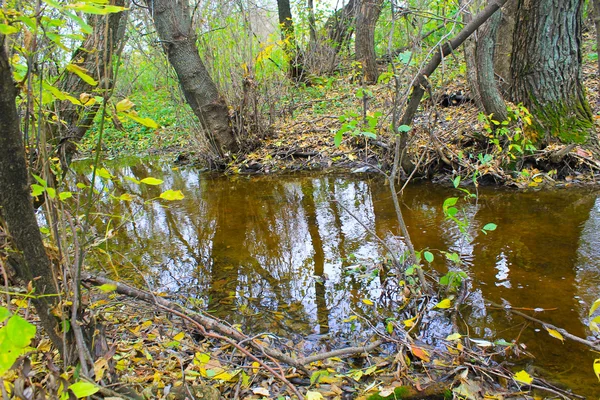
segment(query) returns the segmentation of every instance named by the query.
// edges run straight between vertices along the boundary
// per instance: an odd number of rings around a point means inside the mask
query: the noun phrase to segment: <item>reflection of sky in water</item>
[[[496,282],[496,286],[503,286],[510,289],[511,285],[510,280],[509,282],[508,277],[510,270],[508,264],[507,258],[503,251],[498,255],[498,260],[496,263],[495,267],[498,271],[496,275],[497,280]]]

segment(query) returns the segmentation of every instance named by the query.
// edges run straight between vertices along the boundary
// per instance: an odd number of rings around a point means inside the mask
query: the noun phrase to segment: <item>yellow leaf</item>
[[[404,320],[403,322],[405,326],[405,327],[410,328],[414,326],[417,318],[417,316],[414,317],[409,319]]]
[[[445,299],[436,304],[434,308],[447,309],[451,307],[452,303],[450,299],[447,298]]]
[[[86,69],[74,64],[69,64],[65,67],[68,71],[72,72],[78,76],[85,82],[92,86],[96,86],[98,83],[93,77],[87,74],[88,71]]]
[[[600,382],[600,359],[595,359],[594,362],[593,366],[594,372],[599,380]]]
[[[564,338],[562,334],[556,330],[548,327],[546,326],[544,326],[544,327],[552,337],[556,338],[564,342]]]
[[[371,300],[367,299],[362,299],[362,302],[367,305],[372,306],[374,304]]]
[[[173,340],[177,341],[181,341],[185,336],[185,333],[184,332],[180,332],[180,333],[174,336],[173,339]]]
[[[255,362],[252,363],[252,371],[254,374],[258,373],[260,365],[259,363],[255,361]]]
[[[159,185],[163,183],[163,180],[151,177],[148,177],[143,179],[139,182],[149,185]]]
[[[599,306],[600,308],[600,298],[596,300],[595,300],[591,307],[589,312],[589,316],[593,316],[592,315]]]
[[[181,200],[185,197],[181,191],[179,190],[176,191],[172,190],[168,190],[160,194],[160,198],[161,198],[168,201],[172,201]]]
[[[458,340],[462,337],[462,335],[458,333],[455,333],[448,336],[447,336],[445,340],[449,341],[453,341]]]
[[[117,112],[123,112],[129,110],[135,106],[135,104],[128,99],[127,98],[120,101],[116,104],[116,108]]]
[[[523,383],[528,385],[532,383],[533,379],[526,371],[522,370],[523,371],[520,371],[514,375],[514,379],[518,382]]]
[[[321,393],[320,393],[316,391],[307,391],[305,398],[307,400],[320,400],[324,399],[324,398]]]
[[[99,285],[98,289],[106,293],[115,291],[117,288],[117,286],[113,284],[104,284],[100,286]]]

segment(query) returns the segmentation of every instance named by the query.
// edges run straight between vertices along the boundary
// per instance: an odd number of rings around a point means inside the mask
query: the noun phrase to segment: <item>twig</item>
[[[538,319],[527,314],[498,304],[491,301],[487,300],[487,303],[492,306],[496,307],[520,316],[531,321],[539,324],[546,328],[552,329],[558,331],[562,336],[567,338],[571,340],[585,345],[596,351],[600,352],[600,346],[596,343],[582,338],[572,334],[563,329]]]

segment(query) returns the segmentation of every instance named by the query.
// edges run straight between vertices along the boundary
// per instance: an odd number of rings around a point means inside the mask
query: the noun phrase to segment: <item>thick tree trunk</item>
[[[583,143],[598,144],[590,108],[585,96],[580,75],[581,69],[581,12],[582,0],[519,0],[517,9],[513,51],[511,63],[512,86],[510,92],[511,100],[516,103],[522,102],[532,114],[538,141],[544,144],[557,138],[564,143]]]
[[[383,0],[357,0],[356,32],[355,37],[355,56],[356,60],[361,66],[363,79],[365,83],[372,84],[376,83],[379,76],[379,72],[376,61],[374,33],[376,24],[382,10]]]
[[[61,90],[78,99],[82,93],[91,94],[100,90],[104,91],[111,90],[114,84],[113,79],[113,56],[121,46],[124,39],[125,27],[125,11],[104,16],[93,16],[90,24],[94,27],[93,32],[75,52],[72,58],[72,63],[86,70],[99,84],[95,87],[86,82],[73,72],[66,71],[60,86]],[[64,170],[68,167],[74,154],[77,150],[77,144],[84,136],[93,123],[99,104],[84,108],[66,100],[57,102],[56,111],[58,118],[64,123],[56,125],[59,131],[52,132],[53,140]],[[114,0],[110,3],[117,6],[126,6],[125,0]]]
[[[219,156],[237,152],[239,148],[234,132],[231,126],[228,107],[208,73],[200,57],[196,44],[196,36],[192,26],[192,22],[188,0],[146,0],[158,34],[169,61],[177,74],[186,100],[199,120],[210,143]]]
[[[477,73],[478,90],[481,102],[487,115],[493,115],[493,119],[499,121],[505,121],[508,117],[506,106],[497,84],[494,71],[494,58],[495,46],[498,28],[502,18],[502,12],[498,10],[479,30],[479,35],[476,47]]]
[[[517,0],[507,2],[502,11],[502,19],[499,26],[497,36],[494,57],[494,67],[495,73],[498,78],[498,82],[503,94],[507,94],[510,90],[510,63],[513,45],[513,37],[515,26],[515,19]]]
[[[13,243],[18,253],[19,260],[17,270],[19,277],[27,282],[32,282],[35,292],[32,300],[44,328],[55,346],[62,352],[64,351],[63,342],[58,333],[58,320],[50,313],[58,302],[58,296],[51,296],[57,293],[55,282],[51,268],[51,264],[46,254],[35,215],[28,183],[28,174],[25,159],[25,153],[15,101],[17,94],[5,47],[5,36],[0,34],[0,198],[0,213],[4,219]]]
[[[291,10],[290,4],[290,0],[277,0],[279,22],[281,29],[282,40],[284,44],[283,48],[289,60],[289,77],[296,81],[302,81],[306,79],[306,74],[304,70],[304,61],[301,53],[296,41]]]
[[[479,35],[479,31],[477,35],[473,35],[465,41],[463,50],[465,59],[467,79],[472,98],[479,109],[483,109],[483,105],[481,101],[481,97],[479,91],[479,85],[477,72],[478,68],[477,63],[477,40]],[[470,3],[466,0],[461,0],[460,6],[465,8],[463,11],[463,20],[466,25],[472,20],[472,10],[478,10],[480,6],[480,1],[474,1]]]

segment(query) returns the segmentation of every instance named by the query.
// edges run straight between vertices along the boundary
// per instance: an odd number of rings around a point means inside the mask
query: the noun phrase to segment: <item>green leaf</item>
[[[168,201],[174,201],[181,200],[185,197],[183,193],[179,190],[176,191],[172,190],[168,190],[160,194],[160,198],[161,198]]]
[[[592,305],[589,312],[589,316],[592,316],[598,307],[600,307],[600,298],[598,299],[596,299]]]
[[[54,188],[48,187],[47,186],[46,191],[48,195],[51,199],[55,199],[56,197],[56,190]]]
[[[135,198],[130,194],[128,193],[124,193],[118,197],[118,200],[125,201],[131,201]]]
[[[433,262],[434,258],[434,256],[431,252],[427,251],[424,252],[424,257],[427,262],[429,263]]]
[[[32,184],[31,187],[32,187],[32,191],[31,196],[34,197],[40,196],[45,190],[45,188],[43,186],[35,184]]]
[[[138,116],[133,113],[123,113],[125,116],[144,126],[148,127],[152,129],[158,129],[159,127],[157,123],[153,120],[150,118],[143,118]]]
[[[7,35],[13,34],[18,32],[20,30],[16,27],[5,24],[0,23],[0,34]]]
[[[33,178],[42,186],[45,188],[46,186],[47,188],[47,183],[44,179],[39,176],[35,174],[32,174]]]
[[[113,174],[112,176],[105,168],[97,168],[99,169],[95,169],[95,171],[96,175],[102,178],[107,179],[109,180],[113,178]],[[91,168],[94,169],[93,165]]]
[[[73,197],[73,194],[70,192],[60,192],[59,195],[59,199],[62,201],[64,201],[69,198]]]
[[[81,67],[74,64],[68,64],[66,67],[67,70],[75,74],[81,78],[82,80],[92,86],[97,86],[98,82],[91,76],[87,74],[87,70]]]
[[[405,133],[409,131],[410,131],[411,127],[408,125],[401,125],[398,127],[398,131],[401,132]]]
[[[443,204],[443,209],[446,209],[455,205],[459,199],[458,197],[452,197],[445,199],[445,200]]]
[[[315,385],[314,384],[319,382],[320,379],[324,376],[328,376],[329,374],[330,373],[326,370],[318,370],[314,372],[313,372],[310,378],[310,381],[311,385]]]
[[[458,176],[456,177],[452,180],[454,188],[458,188],[459,184],[460,184],[461,178],[462,177]]]
[[[339,147],[340,146],[343,139],[343,132],[340,128],[340,130],[338,130],[334,138],[334,143],[335,147]]]
[[[156,178],[150,177],[148,177],[143,179],[139,182],[149,185],[153,185],[154,186],[162,184],[165,181]]]
[[[492,231],[496,230],[497,226],[496,224],[492,223],[487,223],[482,229],[485,231]]]
[[[514,379],[518,382],[523,383],[529,385],[533,382],[533,377],[532,377],[525,371],[523,370],[518,372],[514,375]]]
[[[10,317],[11,313],[10,312],[7,308],[3,307],[0,306],[0,323],[5,321],[6,319]]]
[[[78,3],[71,4],[65,7],[67,8],[89,14],[99,15],[103,15],[120,12],[128,9],[127,8],[118,6],[106,5],[93,5],[89,3],[83,2],[76,2]]]
[[[88,382],[80,381],[68,387],[78,399],[81,398],[93,395],[99,391],[99,388],[95,384]]]

